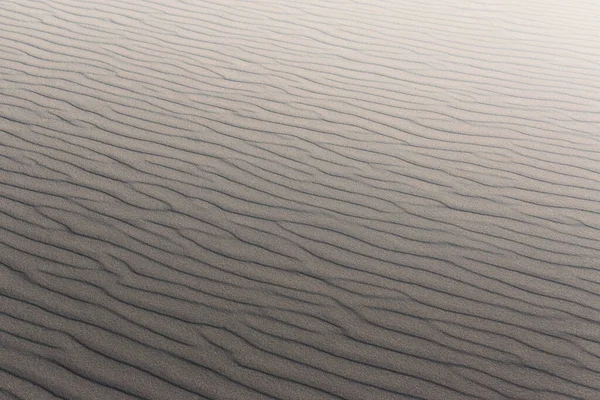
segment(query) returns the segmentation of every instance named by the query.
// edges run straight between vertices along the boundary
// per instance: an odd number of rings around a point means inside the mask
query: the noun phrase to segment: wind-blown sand
[[[600,6],[595,2],[543,1],[525,2],[291,1],[4,0],[0,2],[0,399],[9,399],[485,399],[600,399]]]

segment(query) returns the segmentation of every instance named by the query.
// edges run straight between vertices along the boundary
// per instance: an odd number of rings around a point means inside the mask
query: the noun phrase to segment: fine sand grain
[[[357,399],[518,399],[529,400],[600,399],[600,4],[595,1],[519,1],[265,0],[165,0],[0,0],[0,399],[174,399]]]

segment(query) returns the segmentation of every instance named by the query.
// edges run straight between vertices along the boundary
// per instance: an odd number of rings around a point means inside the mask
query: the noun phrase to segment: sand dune
[[[540,399],[600,399],[600,50],[597,3],[557,1],[518,2],[300,1],[222,1],[8,0],[0,4],[0,399]]]

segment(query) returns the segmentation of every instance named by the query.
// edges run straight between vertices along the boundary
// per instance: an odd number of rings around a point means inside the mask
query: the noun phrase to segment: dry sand
[[[600,7],[597,2],[543,1],[291,1],[1,0],[0,5],[0,399],[442,399],[600,399]]]

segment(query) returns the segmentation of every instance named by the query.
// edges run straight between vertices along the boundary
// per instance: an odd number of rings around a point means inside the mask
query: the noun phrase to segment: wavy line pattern
[[[527,2],[288,1],[2,0],[0,12],[0,399],[600,399],[600,50],[597,2],[556,0]]]

